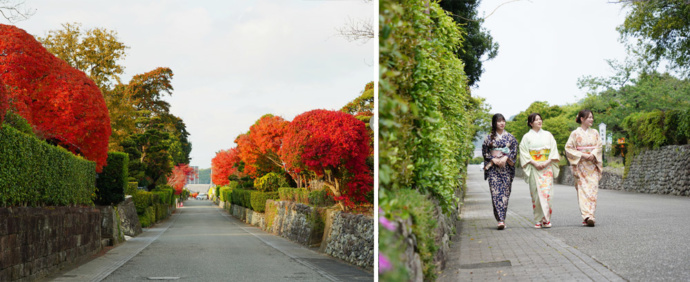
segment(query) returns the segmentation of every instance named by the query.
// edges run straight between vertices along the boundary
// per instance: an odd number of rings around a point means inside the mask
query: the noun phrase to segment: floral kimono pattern
[[[602,144],[598,132],[594,129],[590,128],[586,131],[580,127],[571,133],[565,147],[566,155],[570,163],[575,181],[575,185],[578,195],[579,206],[583,220],[589,218],[594,219],[594,215],[596,207],[599,181],[602,175]],[[594,154],[595,161],[584,160],[581,157],[584,152]]]
[[[482,146],[482,153],[484,160],[484,172],[485,180],[488,180],[492,199],[494,216],[497,221],[505,221],[508,203],[512,187],[512,183],[515,175],[515,163],[517,155],[517,150],[518,144],[516,139],[512,134],[505,132],[501,135],[497,135],[494,140],[491,140],[491,134],[487,135]],[[506,164],[503,168],[493,164],[491,160],[496,157],[500,158],[504,156],[508,156]]]
[[[524,135],[520,143],[520,163],[525,173],[525,181],[529,184],[533,207],[534,219],[535,222],[550,222],[550,217],[552,213],[551,199],[553,196],[553,186],[554,178],[558,177],[559,170],[557,161],[541,170],[537,170],[533,165],[529,164],[530,160],[534,160],[538,162],[560,159],[556,142],[553,136],[550,132],[543,130],[537,132],[531,130]]]

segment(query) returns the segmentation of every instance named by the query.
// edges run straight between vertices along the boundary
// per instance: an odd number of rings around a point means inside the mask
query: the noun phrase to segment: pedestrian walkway
[[[101,281],[143,250],[164,233],[175,220],[178,214],[173,214],[171,218],[157,225],[156,228],[143,228],[144,232],[138,236],[130,239],[114,248],[103,255],[88,262],[51,280],[52,281]]]
[[[446,268],[439,277],[438,281],[494,281],[498,280],[513,281],[626,281],[601,263],[548,233],[548,229],[535,229],[532,220],[510,210],[512,205],[518,203],[525,205],[529,195],[529,187],[522,179],[516,178],[514,182],[506,220],[507,229],[498,231],[493,213],[488,183],[483,180],[483,175],[478,166],[471,166],[468,173],[468,186],[461,214],[462,220],[460,234],[456,238]],[[554,228],[558,228],[558,222],[554,222]]]

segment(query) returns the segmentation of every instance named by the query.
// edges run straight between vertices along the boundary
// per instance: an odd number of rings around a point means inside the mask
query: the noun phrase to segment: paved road
[[[59,277],[55,281],[125,281],[158,280],[214,281],[373,281],[373,274],[352,266],[279,237],[267,233],[255,227],[243,223],[232,217],[209,201],[190,200],[169,219],[148,230],[145,234],[111,250],[104,256]]]
[[[478,166],[470,166],[467,192],[462,214],[463,218],[461,232],[452,248],[451,260],[439,281],[527,280],[548,281],[617,281],[621,280],[638,281],[690,281],[690,242],[687,238],[690,228],[690,198],[673,196],[644,194],[606,190],[600,190],[597,211],[597,226],[593,228],[581,226],[581,219],[577,205],[576,194],[573,186],[556,185],[553,202],[552,229],[533,229],[531,205],[528,186],[522,179],[517,178],[514,183],[506,221],[507,229],[502,231],[496,230],[490,202],[488,183],[484,181]]]

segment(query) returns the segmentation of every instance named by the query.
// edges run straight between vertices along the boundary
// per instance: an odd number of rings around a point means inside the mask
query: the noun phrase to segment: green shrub
[[[310,205],[318,207],[331,206],[335,204],[335,201],[332,194],[331,194],[329,190],[325,189],[314,191],[309,192],[308,197],[309,201],[308,201]]]
[[[285,201],[291,201],[305,204],[309,204],[309,191],[304,188],[279,188],[278,191],[280,200]]]
[[[168,205],[173,205],[174,203],[174,190],[171,186],[167,185],[158,185],[152,192],[158,193],[159,197],[159,203],[165,204]]]
[[[285,179],[285,177],[277,173],[272,172],[258,178],[254,181],[254,186],[258,191],[265,192],[272,192],[276,191],[279,187],[283,187],[287,186],[287,182]]]
[[[138,191],[132,195],[134,204],[137,211],[137,214],[142,215],[145,213],[146,208],[152,205],[152,202],[151,193],[146,191]]]
[[[233,204],[239,205],[247,208],[251,208],[251,190],[248,190],[236,188],[237,189],[233,189],[230,197]]]
[[[6,114],[4,123],[5,122],[10,126],[25,134],[36,137],[32,127],[28,122],[28,121],[21,116],[13,112],[9,111]]]
[[[230,194],[232,190],[229,186],[222,186],[219,190],[219,196],[220,202],[225,202],[230,200]]]
[[[254,211],[260,212],[264,213],[266,206],[266,201],[269,199],[278,199],[279,197],[278,192],[269,192],[251,191],[250,195],[251,207]]]
[[[410,217],[412,221],[412,232],[417,239],[417,250],[423,263],[424,280],[432,281],[436,278],[434,259],[438,247],[435,242],[434,233],[437,224],[433,217],[435,205],[427,195],[420,194],[418,190],[404,189],[385,192],[392,194],[387,196],[397,200],[381,208],[385,211],[393,211],[394,214],[384,214],[389,220],[398,217],[405,219]],[[380,246],[388,244],[397,244],[394,242],[380,242]],[[387,249],[382,254],[387,254],[391,250]],[[381,241],[381,234],[386,232],[380,232],[379,238]]]
[[[124,199],[126,182],[128,175],[128,168],[129,158],[128,154],[120,152],[108,152],[107,163],[103,168],[103,171],[98,176],[96,182],[97,191],[96,196],[95,203],[101,205],[111,205],[121,203]]]
[[[93,199],[95,195],[96,180],[95,163],[84,159],[75,155],[63,148],[50,145],[43,141],[20,132],[6,124],[2,124],[0,128],[0,206],[40,206],[93,205]]]
[[[472,159],[471,159],[469,163],[472,164],[482,164],[484,162],[484,158],[482,157],[476,157]]]
[[[126,196],[127,195],[133,195],[137,192],[138,188],[138,183],[135,181],[129,181],[125,191]]]

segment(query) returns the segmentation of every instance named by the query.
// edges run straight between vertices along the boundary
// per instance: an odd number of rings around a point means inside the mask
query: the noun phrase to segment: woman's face
[[[497,127],[498,131],[500,131],[504,130],[506,124],[505,120],[499,119],[497,122]]]
[[[537,115],[532,123],[532,129],[539,131],[542,127],[542,121],[541,117]]]
[[[593,114],[591,113],[588,114],[587,118],[581,120],[582,124],[586,126],[587,127],[591,127],[593,124],[594,119],[593,118]]]

